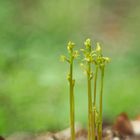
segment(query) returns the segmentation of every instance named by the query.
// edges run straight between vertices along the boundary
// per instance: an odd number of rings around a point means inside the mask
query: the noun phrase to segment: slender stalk
[[[93,105],[96,106],[96,94],[97,84],[97,80],[98,70],[98,66],[96,66],[94,78],[94,97],[93,101],[94,99]]]
[[[93,111],[92,113],[92,101],[91,86],[91,64],[92,63],[88,62],[88,66],[87,77],[88,91],[88,140],[91,140],[89,139],[94,140],[96,139],[93,137],[95,137],[94,128]]]
[[[88,66],[87,77],[88,91],[88,140],[91,140],[91,101],[92,103],[91,98],[91,87],[90,74],[90,64],[88,61]]]
[[[75,120],[74,107],[74,87],[73,72],[73,59],[71,56],[70,69],[70,77],[69,81],[70,87],[70,122],[71,136],[71,140],[75,140],[75,122],[74,124]]]
[[[99,112],[100,118],[99,131],[99,140],[102,140],[102,106],[103,102],[102,104],[103,96],[103,87],[104,73],[104,65],[101,69],[101,84],[100,97],[100,101]]]
[[[94,82],[94,92],[93,105],[93,114],[94,128],[95,126],[94,131],[95,129],[94,133],[97,131],[95,130],[99,130],[95,127],[98,126],[94,124],[96,124],[96,96],[97,82],[98,71],[98,67],[97,65],[95,69]],[[97,134],[98,136],[98,133]]]

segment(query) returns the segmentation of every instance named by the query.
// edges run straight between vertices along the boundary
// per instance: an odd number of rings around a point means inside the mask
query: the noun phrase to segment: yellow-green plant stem
[[[71,56],[70,67],[70,75],[69,76],[70,80],[69,78],[70,90],[70,122],[71,136],[71,140],[75,140],[75,122],[74,124],[75,120],[74,107],[74,87],[73,72],[73,59]]]
[[[96,66],[94,78],[94,97],[93,101],[94,99],[93,105],[96,106],[96,94],[97,82],[98,69],[98,66]]]
[[[103,87],[104,73],[104,66],[102,66],[101,69],[101,84],[100,97],[100,101],[99,112],[100,118],[99,131],[99,140],[102,140],[102,111],[103,97]]]
[[[87,85],[88,83],[88,140],[95,140],[94,137],[95,137],[94,130],[94,123],[92,111],[92,101],[91,86],[91,81],[92,77],[91,72],[91,64],[89,61],[88,63],[87,78],[87,83],[88,81]]]
[[[98,67],[97,65],[95,69],[94,82],[94,92],[93,105],[93,114],[94,124],[95,130],[94,128],[95,132],[95,134],[97,129],[96,126],[97,126],[96,123],[96,95],[97,81],[98,71]],[[98,136],[98,133],[97,134]]]

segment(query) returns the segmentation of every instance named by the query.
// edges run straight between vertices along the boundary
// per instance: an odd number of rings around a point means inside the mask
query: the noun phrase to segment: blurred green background
[[[77,46],[77,49],[83,47],[83,43],[86,38],[92,38],[93,47],[97,41],[101,42],[105,56],[111,57],[111,62],[106,68],[104,94],[104,119],[108,120],[112,122],[117,114],[123,111],[127,112],[133,119],[140,111],[140,42],[140,1],[124,0],[75,0],[67,1],[63,0],[0,0],[0,134],[5,135],[19,131],[26,131],[37,132],[49,130],[59,130],[68,127],[69,123],[69,103],[68,84],[66,78],[65,79],[68,69],[67,64],[59,62],[59,56],[62,54],[66,54],[66,46],[68,41],[71,40],[75,42]],[[87,118],[87,107],[86,78],[79,66],[79,61],[75,65],[75,73],[76,85],[75,90],[76,118],[76,122],[79,122],[86,126]]]

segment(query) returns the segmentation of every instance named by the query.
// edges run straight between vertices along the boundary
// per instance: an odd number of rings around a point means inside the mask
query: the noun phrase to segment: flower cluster
[[[88,39],[84,42],[85,46],[85,49],[81,49],[81,50],[83,53],[84,57],[83,61],[88,63],[92,63],[100,67],[100,68],[104,66],[105,66],[106,63],[110,62],[110,58],[108,57],[104,57],[102,54],[102,49],[99,43],[96,44],[96,48],[94,49],[91,48],[91,43],[90,39]],[[83,67],[84,64],[83,63],[79,64]]]
[[[79,56],[79,52],[76,50],[74,50],[75,44],[74,43],[70,41],[69,43],[68,41],[67,49],[70,55],[70,57],[67,57],[63,55],[61,55],[60,59],[62,59],[60,60],[64,62],[65,61],[69,63],[71,63],[73,60],[74,59],[78,57]]]
[[[102,49],[99,43],[96,44],[95,48],[92,48],[91,40],[89,39],[88,39],[84,42],[85,48],[81,49],[81,51],[83,54],[83,56],[82,61],[80,65],[86,74],[87,78],[87,82],[88,108],[88,140],[95,140],[95,137],[97,133],[98,140],[101,140],[102,138],[102,107],[103,89],[104,69],[105,65],[109,62],[110,62],[110,58],[106,57],[104,57],[102,53]],[[61,60],[69,63],[69,72],[67,76],[67,80],[69,81],[70,93],[70,120],[71,136],[71,140],[75,140],[75,130],[74,125],[75,127],[74,114],[74,89],[75,81],[73,78],[74,62],[73,64],[75,57],[76,59],[79,55],[79,51],[75,50],[74,51],[75,45],[74,43],[70,41],[67,46],[69,57],[67,57],[63,55],[61,56]],[[96,94],[97,92],[96,88],[98,87],[101,89],[100,90],[99,94]],[[99,97],[99,102],[97,102],[98,97],[97,99],[96,95],[100,96]],[[92,87],[92,79],[94,84],[93,88]],[[93,93],[92,92],[92,88],[93,90],[94,88]],[[98,78],[99,73],[100,75]],[[96,81],[99,80],[99,82]],[[99,86],[96,85],[100,84],[99,85]]]
[[[90,49],[91,47],[91,41],[92,40],[88,39],[84,42],[86,49]]]
[[[96,54],[95,61],[94,61],[96,65],[97,65],[101,68],[105,66],[106,64],[110,62],[110,58],[109,57],[105,57],[102,55],[102,51],[101,47],[99,43],[97,43],[96,48],[95,52],[96,50]]]

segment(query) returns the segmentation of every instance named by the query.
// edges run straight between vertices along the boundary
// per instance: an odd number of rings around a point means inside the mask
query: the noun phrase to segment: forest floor
[[[121,113],[116,119],[114,124],[103,123],[103,140],[140,140],[140,115],[138,118],[134,120],[130,120],[127,115],[126,113]],[[37,134],[31,134],[26,132],[18,133],[13,134],[9,136],[5,139],[2,139],[0,136],[0,140],[70,140],[70,130],[68,127],[67,129],[57,132],[45,132]],[[76,125],[75,130],[76,140],[87,140],[87,130],[83,128],[79,125]]]

